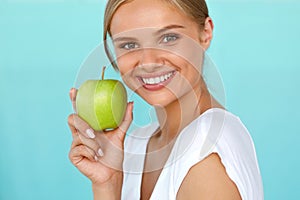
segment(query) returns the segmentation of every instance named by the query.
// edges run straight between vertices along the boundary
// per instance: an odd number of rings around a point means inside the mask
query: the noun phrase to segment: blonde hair
[[[162,0],[162,1],[167,3],[172,6],[180,10],[188,16],[198,24],[201,30],[204,26],[205,21],[208,16],[209,18],[209,12],[205,0]],[[111,36],[111,32],[110,28],[112,19],[115,13],[120,6],[125,3],[128,3],[135,0],[108,0],[106,7],[104,18],[104,27],[103,38],[105,50],[108,57],[111,63],[115,70],[118,70],[117,64],[113,57],[111,52],[108,47],[108,43],[107,39],[108,35]]]

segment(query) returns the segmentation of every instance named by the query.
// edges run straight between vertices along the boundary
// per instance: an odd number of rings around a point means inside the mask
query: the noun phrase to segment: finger
[[[70,127],[72,131],[73,139],[72,147],[74,147],[80,145],[84,145],[97,152],[97,155],[101,157],[101,156],[105,155],[103,154],[103,150],[100,147],[99,143],[98,143],[86,134],[87,131],[84,133],[80,132],[80,130],[78,131],[76,127],[73,124],[77,122],[74,122],[77,117],[81,120],[76,114],[73,114],[69,116],[68,121]],[[86,129],[88,130],[90,129]]]
[[[76,99],[77,89],[75,88],[71,88],[69,94],[70,95],[70,99],[71,101],[75,101]]]
[[[76,103],[77,89],[75,88],[71,88],[69,93],[70,99],[71,100],[74,111],[76,112]]]
[[[79,134],[75,136],[74,135],[73,141],[71,147],[72,148],[76,148],[74,147],[82,145],[86,146],[94,151],[96,155],[100,157],[104,156],[103,150],[102,149],[98,142],[92,139],[88,139],[84,137]]]
[[[79,145],[71,149],[69,153],[69,158],[72,163],[76,166],[84,157],[87,158],[92,161],[98,161],[96,154],[93,150],[83,145]]]
[[[72,116],[70,120],[67,122],[72,126],[73,126],[81,133],[86,137],[89,138],[95,138],[95,131],[82,119],[76,114],[72,114]]]
[[[73,124],[74,124],[74,114],[72,114],[68,116],[68,125],[72,133],[73,139],[74,137],[74,136],[78,134],[78,131]]]
[[[75,135],[74,134],[73,140],[71,146],[71,148],[73,148],[77,146],[82,145],[82,142],[80,138],[79,139],[79,134]]]
[[[126,133],[132,122],[133,118],[133,108],[134,104],[135,103],[131,102],[127,104],[127,107],[124,119],[122,123],[119,127],[118,130],[119,130],[118,132],[118,136],[119,136],[121,140],[123,140]]]
[[[74,140],[74,143],[82,144],[90,148],[91,149],[95,152],[96,152],[96,155],[102,157],[104,155],[103,152],[103,151],[98,142],[93,139],[89,139],[85,137],[80,134],[79,133],[78,138],[77,136]]]

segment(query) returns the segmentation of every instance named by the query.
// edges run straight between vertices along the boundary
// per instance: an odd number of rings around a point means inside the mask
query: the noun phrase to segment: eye
[[[138,48],[139,47],[137,43],[133,42],[130,42],[126,43],[122,44],[121,43],[120,48],[128,50],[132,50]]]
[[[161,42],[162,43],[169,43],[174,42],[179,39],[179,35],[177,34],[166,34],[164,35],[163,36]]]

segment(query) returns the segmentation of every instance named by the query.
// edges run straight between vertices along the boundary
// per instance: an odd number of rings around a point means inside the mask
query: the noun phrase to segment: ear
[[[202,47],[206,50],[209,48],[211,41],[213,37],[213,33],[214,25],[212,19],[209,17],[207,17],[204,24],[204,29],[201,31],[200,36],[200,42]]]

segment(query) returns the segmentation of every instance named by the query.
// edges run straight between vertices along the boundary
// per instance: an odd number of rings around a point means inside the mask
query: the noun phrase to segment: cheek
[[[202,59],[201,55],[199,56],[195,56],[191,55],[191,57],[193,56],[194,59],[192,63],[191,60],[187,60],[186,57],[179,56],[177,55],[173,55],[174,56],[168,58],[171,62],[171,66],[175,66],[178,70],[180,72],[181,76],[187,78],[185,79],[189,79],[193,77],[197,77],[202,74],[201,73],[202,63]]]
[[[117,57],[117,62],[120,73],[124,82],[130,89],[134,91],[141,86],[139,84],[137,81],[134,76],[134,70],[136,66],[137,61],[133,55],[135,53],[129,53],[126,55],[124,55],[118,58]]]
[[[188,65],[186,67],[190,70],[187,70],[184,74],[183,72],[183,76],[185,76],[185,78],[190,85],[194,88],[195,84],[198,84],[202,75],[199,68],[194,66],[190,64],[186,64]]]
[[[123,78],[123,76],[126,76],[127,78],[128,74],[132,73],[133,68],[134,69],[136,61],[135,61],[133,56],[131,56],[128,54],[126,55],[124,55],[117,58],[117,62],[119,70]]]
[[[179,57],[179,59],[184,60],[181,62],[185,62],[188,63],[184,65],[190,65],[195,69],[193,70],[201,71],[201,67],[203,59],[204,50],[198,43],[193,40],[188,38],[184,38],[180,45],[171,51]]]
[[[181,90],[185,91],[194,88],[198,85],[202,75],[200,71],[200,66],[202,65],[195,66],[191,63],[186,60],[181,58],[176,60],[177,61],[176,63],[178,67],[180,72],[179,74],[179,78],[178,82],[180,82],[180,86]],[[177,86],[178,88],[178,85]]]

